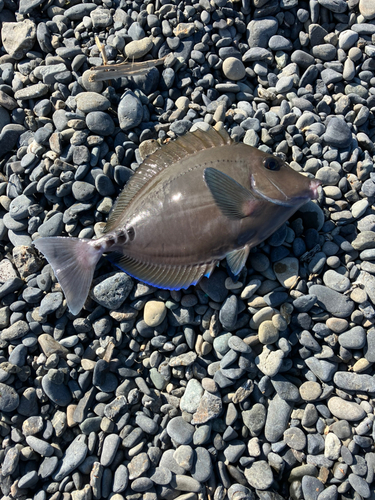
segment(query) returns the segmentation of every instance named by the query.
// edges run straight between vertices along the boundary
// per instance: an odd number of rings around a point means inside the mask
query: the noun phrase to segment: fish
[[[203,276],[209,277],[219,262],[225,258],[232,275],[237,276],[245,265],[250,249],[265,240],[296,212],[307,201],[317,198],[320,182],[296,172],[280,158],[242,143],[234,142],[224,128],[218,131],[211,127],[207,132],[199,129],[185,134],[163,146],[144,159],[119,195],[110,214],[102,235],[95,240],[66,237],[39,237],[34,242],[35,247],[43,254],[51,266],[63,290],[70,312],[76,316],[83,307],[88,296],[96,265],[104,253],[120,269],[136,279],[159,288],[173,290],[185,289],[198,283]]]

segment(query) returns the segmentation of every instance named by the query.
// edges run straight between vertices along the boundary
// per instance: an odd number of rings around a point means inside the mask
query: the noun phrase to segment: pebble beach
[[[94,0],[0,0],[0,487],[3,500],[375,500],[375,167],[375,0]],[[253,249],[236,282],[229,275],[224,261],[196,286],[180,291],[161,290],[135,280],[102,258],[97,266],[89,298],[78,316],[72,316],[50,265],[31,244],[40,236],[100,237],[115,199],[145,158],[163,144],[190,131],[205,131],[226,128],[232,139],[282,157],[296,172],[321,181],[318,199],[307,203],[267,240]],[[106,76],[97,66],[118,64],[128,60],[132,74]],[[137,61],[149,61],[149,71],[137,72]]]

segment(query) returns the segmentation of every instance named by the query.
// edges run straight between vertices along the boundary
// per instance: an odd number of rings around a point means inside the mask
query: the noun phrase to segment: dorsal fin
[[[140,190],[148,181],[173,163],[183,159],[191,155],[206,149],[228,145],[233,143],[225,129],[221,129],[218,133],[213,127],[207,131],[197,130],[193,132],[189,132],[173,141],[163,146],[146,158],[136,171],[120,194],[110,214],[106,225],[103,232],[107,233],[115,229],[118,223],[118,219],[130,202]]]

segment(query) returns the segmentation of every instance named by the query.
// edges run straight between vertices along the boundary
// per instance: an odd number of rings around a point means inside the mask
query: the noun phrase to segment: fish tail
[[[66,237],[40,237],[34,243],[35,247],[43,254],[52,268],[61,286],[66,298],[68,306],[72,314],[77,315],[82,308],[87,298],[97,262],[98,262],[103,252],[101,248],[95,248],[88,239],[82,239]]]

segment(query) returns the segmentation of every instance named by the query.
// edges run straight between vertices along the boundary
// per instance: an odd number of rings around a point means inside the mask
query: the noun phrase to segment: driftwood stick
[[[112,77],[112,78],[116,78],[124,76],[133,76],[146,74],[150,69],[159,65],[163,64],[165,57],[160,59],[149,60],[138,62],[131,62],[127,61],[117,64],[111,64],[109,65],[105,63],[104,65],[91,68],[92,73],[89,78],[89,81],[102,81]]]

